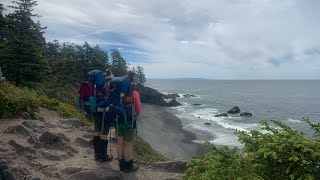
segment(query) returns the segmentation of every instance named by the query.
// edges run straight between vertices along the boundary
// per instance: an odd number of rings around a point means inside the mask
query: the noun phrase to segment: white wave
[[[193,140],[192,142],[199,144],[202,144],[206,142],[203,140]]]
[[[169,93],[165,91],[160,91],[162,92],[159,91],[161,94],[168,95]]]
[[[256,123],[249,124],[233,122],[232,120],[241,120],[241,117],[213,117],[218,114],[220,114],[219,113],[218,109],[209,108],[205,108],[196,111],[192,113],[190,113],[192,116],[212,121],[224,127],[224,128],[241,130],[242,131],[250,131],[250,130],[255,128],[260,127],[260,124]]]
[[[210,108],[205,108],[197,110],[193,113],[190,114],[193,114],[195,116],[199,116],[201,117],[202,115],[202,118],[206,118],[207,119],[208,117],[212,117],[211,116],[216,114],[220,112],[219,111],[218,109]]]
[[[295,123],[305,123],[301,120],[288,118],[287,121]]]
[[[178,110],[179,111],[183,113],[186,113],[188,110],[189,109],[191,108],[191,104],[190,104],[186,102],[180,102],[181,104],[181,106],[172,107],[172,109]]]

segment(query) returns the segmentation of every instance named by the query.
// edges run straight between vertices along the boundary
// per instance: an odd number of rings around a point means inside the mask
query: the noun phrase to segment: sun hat
[[[105,79],[106,81],[107,79],[107,81],[112,79],[114,77],[110,68],[106,69],[106,70],[104,74],[106,76]]]

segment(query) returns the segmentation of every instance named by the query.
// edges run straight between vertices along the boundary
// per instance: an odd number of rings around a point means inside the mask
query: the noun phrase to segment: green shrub
[[[193,158],[188,162],[188,169],[183,179],[268,179],[320,179],[320,143],[318,139],[306,139],[304,133],[294,130],[281,122],[272,120],[271,122],[277,127],[270,127],[268,122],[263,122],[264,128],[268,133],[262,133],[258,131],[245,132],[241,131],[236,131],[235,133],[239,138],[240,142],[244,144],[244,148],[239,152],[235,149],[231,149],[227,147],[222,147],[218,148],[209,143],[205,143],[214,150],[204,156]],[[312,129],[319,135],[319,125],[312,124],[308,119],[306,121],[310,124]]]
[[[81,114],[78,109],[73,106],[59,101],[53,98],[50,98],[44,95],[40,95],[36,91],[25,88],[22,89],[15,86],[6,81],[0,81],[0,118],[13,118],[17,116],[23,112],[27,112],[32,118],[36,118],[36,114],[41,106],[42,107],[51,110],[58,111],[60,115],[64,117],[71,118],[76,118],[81,119],[82,124],[89,126],[90,122],[85,118],[81,118]]]
[[[16,116],[23,112],[27,112],[33,118],[35,118],[36,114],[35,114],[38,110],[39,104],[39,100],[37,97],[36,93],[27,89],[21,89],[5,81],[1,81],[0,84],[0,118],[11,118]]]
[[[162,161],[166,160],[166,158],[162,155],[153,149],[152,148],[152,147],[141,138],[138,135],[137,137],[134,141],[134,153],[136,157],[140,160],[142,160],[153,163],[153,162]]]
[[[251,131],[251,133],[241,132],[236,132],[241,142],[245,144],[243,151],[255,157],[251,162],[256,165],[256,172],[260,174],[265,179],[272,179],[276,178],[283,179],[320,179],[320,141],[305,138],[305,133],[294,130],[281,122],[272,120],[272,122],[277,126],[274,128],[269,126],[267,122],[263,122],[264,127],[269,133],[263,134],[257,131]]]
[[[188,163],[188,169],[185,174],[184,179],[197,180],[227,179],[225,180],[234,179],[248,179],[252,180],[259,179],[263,179],[254,173],[252,166],[250,163],[251,157],[247,156],[242,157],[238,152],[239,150],[236,148],[231,148],[224,146],[220,147],[216,147],[216,146],[207,142],[204,144],[208,146],[212,149],[212,152],[206,154],[200,157],[191,158]]]

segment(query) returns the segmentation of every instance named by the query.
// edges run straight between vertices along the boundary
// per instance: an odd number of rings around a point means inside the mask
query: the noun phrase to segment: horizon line
[[[289,81],[302,81],[306,80],[307,81],[320,80],[320,79],[219,79],[203,78],[147,78],[147,80],[222,80],[239,81],[251,81],[249,80],[254,81],[254,80],[269,81],[286,81],[284,80]]]

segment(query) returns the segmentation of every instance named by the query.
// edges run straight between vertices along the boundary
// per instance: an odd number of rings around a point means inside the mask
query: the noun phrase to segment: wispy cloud
[[[48,27],[46,35],[47,39],[80,43],[86,41],[93,44],[97,44],[104,48],[120,48],[125,57],[134,65],[142,65],[145,69],[147,77],[151,78],[180,77],[201,77],[219,79],[297,79],[320,78],[320,24],[318,24],[320,1],[314,0],[307,1],[293,0],[228,0],[224,1],[218,0],[183,1],[175,0],[150,1],[146,0],[111,0],[107,1],[99,0],[71,0],[67,1],[61,0],[38,0],[38,7],[34,10],[43,16],[41,20],[42,24]]]

